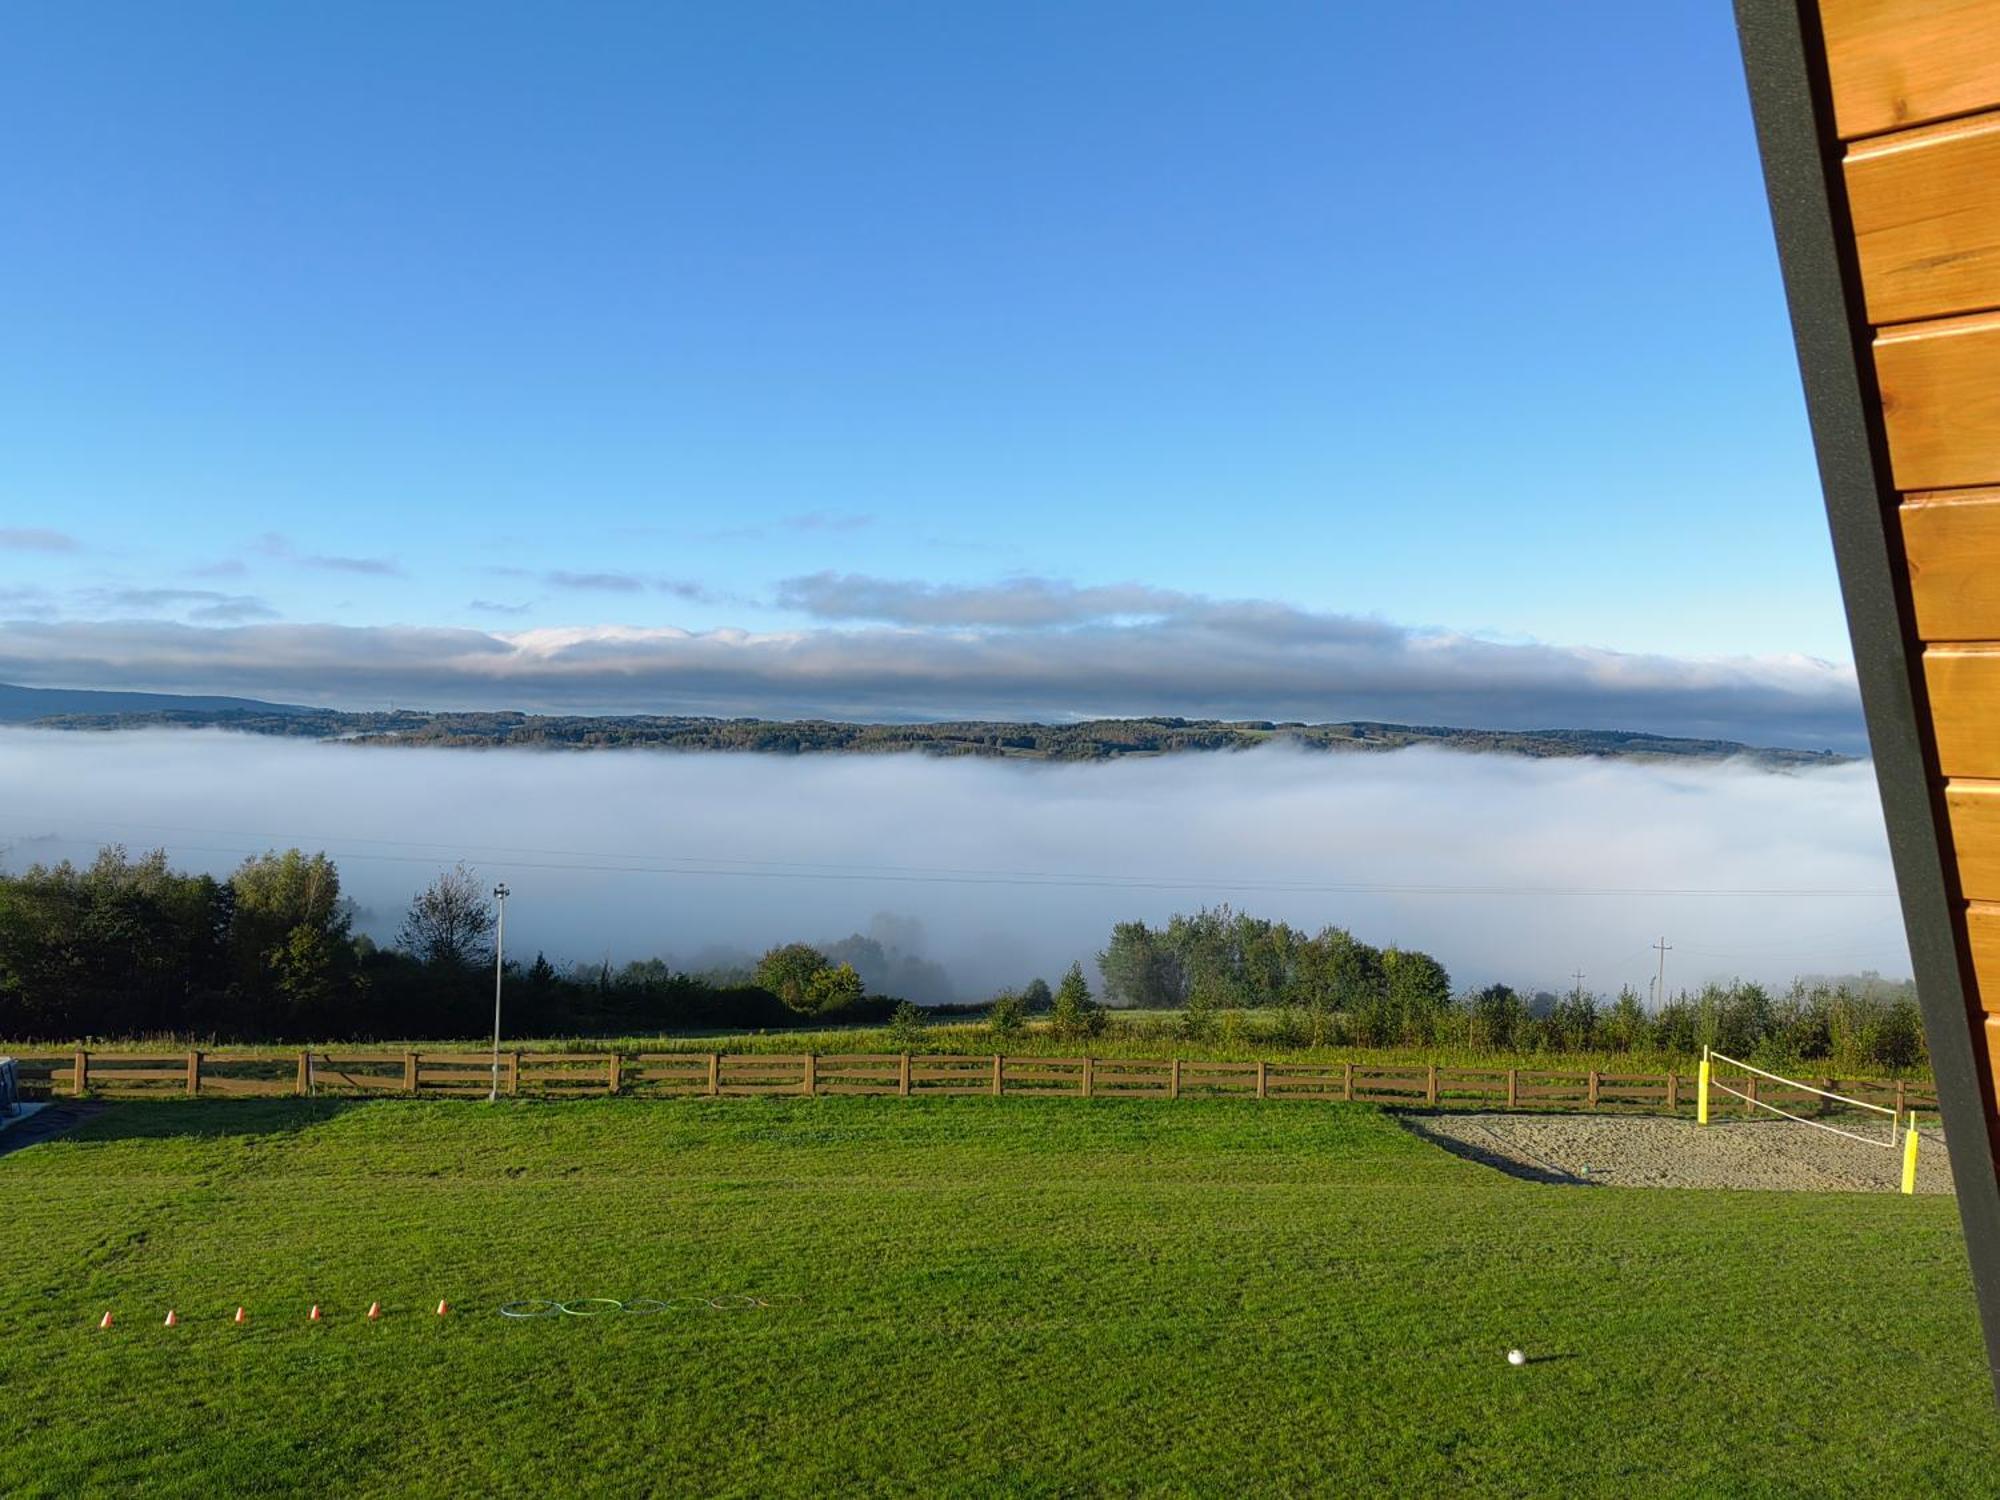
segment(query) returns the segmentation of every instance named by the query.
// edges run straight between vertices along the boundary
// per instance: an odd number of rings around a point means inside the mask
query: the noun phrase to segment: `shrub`
[[[996,1037],[1016,1037],[1025,1030],[1029,1006],[1026,998],[1018,992],[1007,990],[995,996],[988,1010],[987,1017],[988,1027]]]
[[[897,1004],[891,1016],[888,1029],[892,1037],[899,1042],[911,1042],[922,1038],[927,1026],[927,1020],[923,1011],[911,1001],[903,1000]]]

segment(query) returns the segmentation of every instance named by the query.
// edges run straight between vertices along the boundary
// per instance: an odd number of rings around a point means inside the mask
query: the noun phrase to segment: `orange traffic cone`
[[[233,1322],[239,1325],[245,1324],[248,1320],[246,1311],[244,1307],[239,1305],[235,1312]]]
[[[448,1305],[446,1301],[441,1299],[436,1310],[438,1316],[443,1317],[447,1315],[449,1311]]]
[[[309,1315],[309,1321],[318,1322],[322,1321],[322,1314],[319,1304],[314,1304],[311,1308]]]
[[[108,1309],[104,1314],[98,1326],[101,1329],[110,1329],[113,1325],[113,1313]]]
[[[381,1311],[379,1302],[372,1302],[366,1315],[369,1321],[378,1321],[381,1315]]]
[[[177,1313],[171,1308],[164,1319],[164,1326],[171,1328],[178,1325]]]

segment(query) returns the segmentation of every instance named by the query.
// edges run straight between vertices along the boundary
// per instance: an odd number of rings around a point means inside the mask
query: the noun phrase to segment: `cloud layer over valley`
[[[511,885],[510,950],[579,960],[669,954],[686,964],[705,951],[867,932],[885,912],[920,925],[928,952],[972,995],[1094,954],[1115,920],[1165,917],[1215,901],[1311,927],[1329,923],[1438,953],[1460,981],[1555,987],[1580,967],[1592,988],[1646,987],[1656,937],[1668,936],[1670,983],[1733,975],[1781,981],[1800,971],[1908,971],[1871,770],[1865,763],[1781,776],[1744,767],[1523,759],[1426,751],[1327,757],[1281,749],[1076,766],[885,757],[411,750],[312,744],[211,732],[86,734],[0,730],[0,838],[7,867],[88,854],[102,841],[168,849],[177,863],[225,874],[246,853],[293,843],[334,853],[370,932],[388,939],[413,890],[458,858]]]

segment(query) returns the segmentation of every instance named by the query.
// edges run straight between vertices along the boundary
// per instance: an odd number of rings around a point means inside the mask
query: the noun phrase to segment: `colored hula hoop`
[[[711,1309],[724,1310],[745,1310],[758,1307],[760,1304],[757,1298],[748,1294],[738,1293],[709,1298],[708,1305]]]
[[[593,1317],[609,1312],[622,1311],[624,1304],[616,1299],[595,1297],[578,1299],[573,1302],[561,1302],[556,1304],[562,1314],[575,1317]]]
[[[502,1305],[498,1310],[502,1317],[524,1319],[555,1316],[560,1310],[560,1304],[542,1299],[529,1299]]]
[[[678,1299],[639,1298],[626,1301],[623,1305],[623,1309],[626,1313],[645,1315],[663,1312],[677,1305]]]

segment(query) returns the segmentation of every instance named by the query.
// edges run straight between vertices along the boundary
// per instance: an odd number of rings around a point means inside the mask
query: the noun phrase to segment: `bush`
[[[1056,992],[1051,1013],[1052,1028],[1056,1036],[1066,1040],[1083,1040],[1101,1035],[1107,1025],[1103,1007],[1096,1002],[1083,975],[1080,963],[1072,963]]]
[[[996,1037],[1012,1037],[1020,1035],[1025,1029],[1029,1007],[1025,995],[1009,990],[996,995],[987,1012],[987,1025]]]
[[[892,1038],[900,1043],[911,1043],[921,1040],[927,1028],[927,1018],[920,1008],[908,1000],[903,1000],[897,1004],[891,1016],[888,1029]]]

